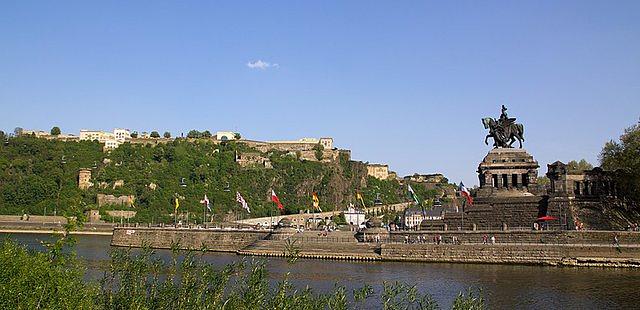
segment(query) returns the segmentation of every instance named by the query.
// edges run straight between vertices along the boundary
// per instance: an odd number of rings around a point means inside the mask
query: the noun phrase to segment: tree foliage
[[[61,134],[61,129],[59,127],[55,126],[51,128],[50,133],[51,135],[56,136]]]
[[[150,137],[153,138],[160,138],[160,135],[158,131],[153,131],[150,133]]]
[[[567,167],[569,170],[580,171],[592,170],[593,169],[593,165],[588,162],[584,159],[579,160],[581,161],[572,160],[568,162]]]
[[[640,202],[640,122],[625,129],[618,141],[611,140],[605,144],[601,152],[600,157],[601,167],[606,170],[615,170],[616,182],[621,193],[626,197],[637,203]]]
[[[163,135],[163,137],[167,139],[171,138],[171,133],[167,131],[165,131]]]
[[[333,210],[355,202],[355,192],[361,191],[368,206],[372,204],[378,192],[385,203],[404,202],[403,190],[396,180],[385,181],[366,177],[366,167],[363,163],[350,161],[343,157],[336,163],[323,163],[299,160],[295,155],[277,151],[261,154],[270,159],[274,169],[254,168],[242,168],[235,161],[235,153],[259,152],[238,141],[230,141],[222,146],[207,140],[189,141],[185,139],[178,139],[155,146],[125,143],[109,153],[103,153],[101,144],[95,141],[68,142],[27,137],[10,138],[8,145],[0,145],[0,208],[7,214],[50,214],[56,207],[60,212],[75,202],[80,201],[89,208],[96,208],[96,197],[97,193],[135,196],[137,217],[133,220],[141,222],[172,222],[174,194],[184,197],[179,212],[202,214],[203,207],[199,202],[205,194],[209,197],[213,211],[218,217],[233,212],[242,216],[248,216],[235,201],[235,191],[240,192],[249,204],[252,216],[268,216],[278,211],[270,200],[271,188],[277,192],[288,214],[312,209],[312,192],[318,192],[322,210]],[[92,168],[92,182],[94,186],[86,190],[78,189],[77,180],[79,168]],[[113,184],[119,180],[124,181],[124,186],[113,189]],[[185,179],[185,188],[180,183],[181,178]],[[150,187],[150,183],[155,183],[155,190]],[[230,191],[225,191],[228,183]],[[119,208],[114,206],[101,208]]]

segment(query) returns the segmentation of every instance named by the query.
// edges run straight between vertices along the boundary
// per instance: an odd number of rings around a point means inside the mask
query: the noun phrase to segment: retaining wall
[[[640,245],[640,232],[618,231],[396,231],[388,233],[391,242],[404,242],[407,235],[412,243],[419,237],[427,242],[432,242],[434,236],[441,235],[444,242],[450,242],[453,236],[457,237],[460,242],[465,243],[482,243],[482,236],[487,235],[488,237],[495,236],[497,243],[538,243],[561,244],[592,244],[611,245],[616,234],[620,244],[631,244]]]
[[[203,247],[211,251],[235,252],[249,245],[258,240],[262,240],[269,235],[269,231],[253,230],[228,230],[194,229],[156,228],[124,227],[114,228],[111,246],[134,247],[139,247],[148,246],[154,248],[169,249],[176,244],[181,249],[202,249]]]
[[[596,245],[592,246],[570,245],[550,245],[536,244],[520,245],[506,244],[484,245],[449,245],[419,244],[382,244],[381,249],[382,260],[403,261],[438,262],[469,263],[523,264],[542,265],[593,266],[622,267],[640,267],[640,246],[624,246],[620,247]]]

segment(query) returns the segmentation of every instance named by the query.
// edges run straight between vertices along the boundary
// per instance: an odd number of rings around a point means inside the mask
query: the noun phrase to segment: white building
[[[131,137],[131,133],[129,129],[116,128],[113,132],[115,139],[116,140],[122,143],[130,139]]]
[[[364,211],[355,209],[352,205],[346,210],[348,211],[343,212],[346,222],[351,225],[361,226],[362,224],[363,226],[366,221],[365,217],[365,213]]]
[[[235,136],[236,134],[235,132],[225,131],[218,131],[217,133],[216,131],[215,139],[219,141],[226,140],[226,141],[235,140]]]
[[[109,132],[98,130],[81,130],[79,139],[81,140],[97,141],[104,144],[103,150],[106,151],[112,150],[118,147],[123,143],[131,139],[131,132],[127,129],[117,128],[112,131],[114,132]]]

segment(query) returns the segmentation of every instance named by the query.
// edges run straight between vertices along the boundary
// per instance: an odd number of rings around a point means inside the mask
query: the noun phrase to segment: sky
[[[640,1],[225,1],[21,1],[0,1],[0,129],[10,133],[16,127],[47,130],[58,125],[64,132],[77,134],[80,129],[129,128],[133,130],[186,133],[191,129],[240,132],[244,138],[263,140],[297,139],[304,137],[333,137],[335,147],[351,149],[353,159],[388,165],[401,176],[416,173],[443,173],[453,182],[477,185],[476,168],[491,147],[484,144],[483,117],[499,117],[501,103],[525,127],[525,149],[537,159],[544,174],[548,163],[583,158],[596,165],[603,143],[619,137],[624,128],[637,123],[640,116]]]

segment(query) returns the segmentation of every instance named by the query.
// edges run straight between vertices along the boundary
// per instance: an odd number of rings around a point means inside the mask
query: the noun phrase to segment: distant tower
[[[79,170],[78,183],[78,187],[81,189],[85,190],[92,186],[94,184],[92,183],[91,182],[91,173],[92,173],[91,169],[88,169],[84,168]]]

